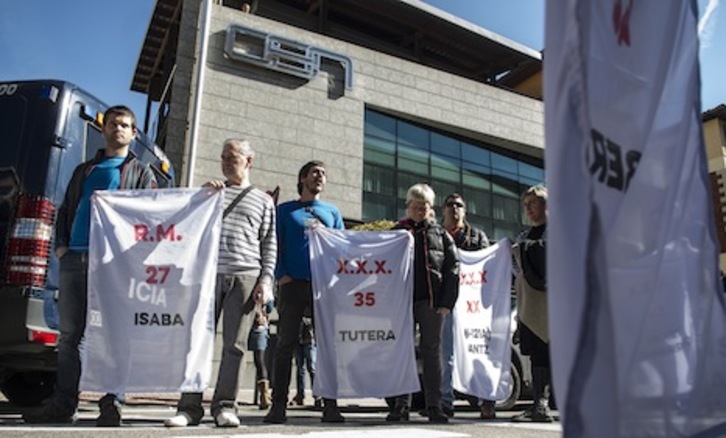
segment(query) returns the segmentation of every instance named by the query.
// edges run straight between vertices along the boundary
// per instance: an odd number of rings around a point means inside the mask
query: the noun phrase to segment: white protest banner
[[[404,230],[375,232],[335,230],[323,227],[309,229],[310,254],[317,349],[317,368],[313,394],[327,398],[384,397],[416,392],[420,390],[414,351],[412,298],[413,294],[413,236]]]
[[[89,256],[88,313],[81,381],[81,390],[113,393],[201,391],[206,388],[210,377],[214,338],[214,291],[221,223],[223,191],[207,189],[165,189],[160,190],[106,191],[96,192],[92,198]]]
[[[726,436],[726,313],[718,279],[718,256],[702,137],[698,58],[697,7],[696,0],[617,0],[609,1],[565,0],[548,2],[545,46],[546,180],[549,186],[548,213],[548,278],[550,343],[555,389],[565,437],[686,436]]]
[[[512,248],[508,239],[503,239],[491,247],[476,251],[459,251],[460,263],[460,277],[459,296],[453,311],[454,353],[452,383],[454,390],[489,400],[502,400],[507,398],[511,391],[511,310]]]

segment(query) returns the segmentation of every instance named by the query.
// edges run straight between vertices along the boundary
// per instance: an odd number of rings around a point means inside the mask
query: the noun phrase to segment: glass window
[[[364,164],[363,191],[381,194],[383,195],[394,196],[394,169],[390,168],[384,168],[368,164]]]
[[[373,111],[365,111],[365,134],[377,137],[382,139],[391,141],[395,140],[396,119]]]
[[[520,177],[525,178],[536,181],[544,181],[544,173],[543,169],[536,168],[536,167],[526,163],[519,162],[519,173]]]
[[[436,210],[439,217],[441,217],[442,211],[443,202],[446,197],[450,194],[455,192],[459,193],[458,184],[453,184],[447,181],[435,180],[431,181],[431,186],[435,192],[436,196],[434,206]]]
[[[398,169],[403,170],[409,172],[415,173],[424,177],[428,175],[428,163],[421,163],[420,161],[414,160],[407,158],[400,157],[398,161]]]
[[[376,220],[384,218],[392,219],[398,216],[394,216],[396,209],[391,201],[391,198],[381,196],[376,194],[364,192],[363,195],[362,218],[364,220]]]
[[[497,153],[491,153],[491,167],[496,170],[501,170],[506,172],[511,173],[516,175],[518,170],[517,161],[511,158],[502,155]]]
[[[511,174],[494,170],[492,177],[492,192],[514,198],[519,198],[521,194],[516,174]]]
[[[89,160],[95,156],[99,149],[104,149],[105,145],[105,141],[101,132],[101,130],[94,125],[90,123],[86,123],[86,141],[85,148],[86,160]]]
[[[491,190],[491,170],[487,167],[478,165],[468,162],[463,162],[462,177],[462,184],[487,191]]]
[[[491,153],[485,149],[481,147],[465,143],[461,143],[462,159],[464,160],[473,163],[486,166],[490,166],[490,159]]]
[[[429,131],[418,126],[406,122],[398,121],[398,139],[399,145],[402,145],[427,151],[429,150]]]
[[[364,162],[377,164],[385,166],[395,167],[395,143],[369,136],[366,136],[364,146]]]
[[[505,237],[515,237],[522,228],[524,218],[521,209],[520,196],[529,186],[543,183],[544,173],[533,157],[526,157],[526,163],[516,152],[506,155],[493,151],[491,146],[462,138],[452,133],[440,132],[424,126],[367,110],[364,137],[363,214],[364,220],[397,219],[405,216],[405,199],[407,190],[413,185],[419,183],[430,183],[437,195],[435,208],[440,218],[443,199],[452,192],[461,193],[467,205],[467,218],[469,222],[483,229],[492,241]]]
[[[464,186],[462,191],[460,193],[465,200],[466,206],[467,217],[470,215],[475,215],[492,218],[491,205],[491,192],[470,187]]]
[[[431,171],[432,177],[438,178],[453,182],[458,183],[460,179],[461,173],[460,167],[451,159],[434,155],[431,156],[432,164]]]
[[[461,157],[461,150],[459,141],[447,136],[433,132],[431,134],[431,149],[432,153],[452,157],[457,159]]]
[[[402,173],[398,173],[397,192],[397,196],[400,201],[400,205],[405,207],[405,201],[407,192],[410,187],[415,184],[420,183],[428,183],[428,181],[419,175],[414,175]]]
[[[520,206],[519,199],[515,199],[501,196],[495,194],[492,197],[492,215],[494,219],[514,223],[519,223],[520,217]]]
[[[427,152],[407,146],[399,145],[398,150],[398,168],[403,170],[421,175],[428,175],[429,173],[428,163],[429,155]]]

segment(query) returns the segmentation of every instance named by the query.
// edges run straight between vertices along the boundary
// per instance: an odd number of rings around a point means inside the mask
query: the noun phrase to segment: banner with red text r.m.
[[[92,198],[88,285],[88,310],[81,383],[82,390],[106,393],[203,391],[207,387],[210,376],[214,339],[214,291],[221,226],[223,191],[206,189],[167,189],[163,190],[97,191]]]

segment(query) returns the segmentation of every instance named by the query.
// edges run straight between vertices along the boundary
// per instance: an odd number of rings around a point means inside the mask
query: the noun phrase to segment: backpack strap
[[[223,214],[223,219],[227,217],[238,203],[240,202],[242,198],[248,194],[254,187],[255,186],[250,185],[249,186],[242,190],[237,196],[227,207],[224,211]]]

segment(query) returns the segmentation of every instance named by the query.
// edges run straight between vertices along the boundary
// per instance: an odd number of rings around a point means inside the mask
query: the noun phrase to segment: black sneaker
[[[336,405],[324,406],[321,422],[328,423],[344,423],[345,419]]]
[[[386,419],[387,422],[408,422],[410,418],[409,409],[408,407],[400,406],[395,406],[387,416]]]
[[[23,413],[22,417],[25,423],[30,424],[72,424],[76,422],[76,415],[72,411],[71,413],[65,412],[57,407],[55,403],[50,402],[37,409]]]
[[[449,418],[441,409],[436,407],[428,408],[428,414],[429,422],[433,423],[437,423],[441,424],[448,423]]]
[[[104,396],[99,402],[100,414],[96,420],[97,427],[117,427],[121,426],[121,403],[112,396]]]
[[[550,423],[554,422],[554,418],[551,415],[549,409],[545,406],[532,406],[520,414],[516,416],[511,419],[512,422],[525,422],[546,423]]]
[[[512,417],[511,420],[513,422],[531,422],[532,420],[532,415],[534,408],[533,406],[530,406],[522,412]]]
[[[442,410],[445,415],[449,418],[453,418],[455,414],[453,407],[442,406]]]

